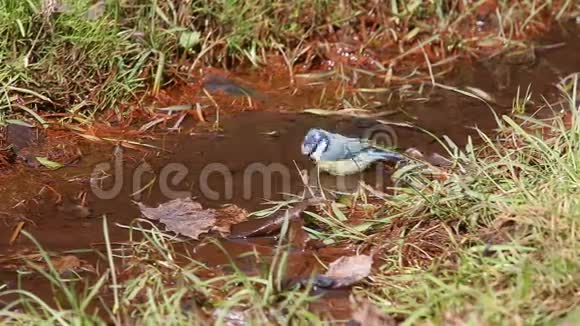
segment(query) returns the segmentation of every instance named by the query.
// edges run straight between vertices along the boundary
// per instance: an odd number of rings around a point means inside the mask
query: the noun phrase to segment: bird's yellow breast
[[[330,161],[318,161],[318,167],[322,170],[327,172],[332,175],[341,176],[349,175],[358,173],[363,171],[371,165],[373,161],[367,162],[362,162],[357,160],[349,159],[348,160]]]

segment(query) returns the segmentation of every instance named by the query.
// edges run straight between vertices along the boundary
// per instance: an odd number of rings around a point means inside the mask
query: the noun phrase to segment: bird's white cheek
[[[312,153],[310,157],[314,160],[316,161],[320,161],[325,148],[322,146],[317,146],[317,147],[313,153]]]
[[[318,142],[314,149],[315,150],[310,153],[310,158],[318,162],[319,161],[321,160],[322,156],[325,152],[328,147],[328,141],[322,140],[319,142]]]

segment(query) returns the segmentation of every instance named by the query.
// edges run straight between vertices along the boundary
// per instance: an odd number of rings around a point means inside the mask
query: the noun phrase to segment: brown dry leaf
[[[381,310],[374,304],[367,300],[363,300],[365,301],[353,303],[353,307],[352,320],[356,322],[357,324],[367,326],[392,326],[397,325],[396,320],[391,315],[387,314]]]
[[[76,270],[80,269],[82,265],[80,260],[75,256],[71,255],[68,255],[64,256],[52,259],[52,265],[54,266],[55,270],[61,273],[72,270]]]
[[[201,234],[209,232],[213,228],[216,223],[216,212],[212,209],[203,209],[200,204],[191,200],[191,198],[178,198],[162,204],[155,208],[148,207],[141,203],[136,203],[144,217],[161,222],[166,225],[166,230],[187,236],[193,239],[197,240]]]
[[[373,261],[371,256],[365,255],[355,255],[357,256],[342,257],[329,264],[328,271],[322,276],[332,282],[331,288],[347,287],[365,278],[370,274]]]
[[[320,198],[311,198],[301,202],[290,209],[278,211],[272,215],[265,218],[251,220],[233,225],[231,238],[242,238],[263,236],[267,236],[279,231],[281,228],[285,220],[293,221],[300,218],[303,211],[310,207],[324,202],[324,200]]]
[[[248,220],[248,212],[244,209],[232,204],[220,209],[216,211],[217,216],[215,225],[212,229],[223,235],[228,235],[231,231],[231,226]]]

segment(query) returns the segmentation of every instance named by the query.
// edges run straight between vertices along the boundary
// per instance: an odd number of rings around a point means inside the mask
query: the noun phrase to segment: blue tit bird
[[[406,159],[403,155],[376,147],[368,140],[355,138],[351,138],[329,132],[322,129],[315,128],[309,130],[304,139],[301,148],[303,154],[309,157],[318,165],[320,169],[334,175],[341,176],[359,173],[363,171],[377,161],[391,161],[398,162]]]

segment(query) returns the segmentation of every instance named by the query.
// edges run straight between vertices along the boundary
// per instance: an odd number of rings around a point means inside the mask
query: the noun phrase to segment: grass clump
[[[486,324],[550,324],[574,312],[580,303],[577,293],[580,289],[579,235],[580,199],[578,193],[580,138],[576,92],[571,92],[563,98],[564,115],[545,121],[524,117],[518,122],[505,116],[499,122],[501,132],[493,139],[481,133],[484,145],[453,153],[455,160],[466,168],[466,173],[451,173],[446,181],[415,180],[422,188],[409,188],[389,199],[396,204],[395,214],[421,216],[406,222],[405,240],[400,243],[388,245],[389,249],[383,256],[384,265],[381,273],[375,275],[371,286],[361,291],[370,296],[388,312],[403,315],[407,324],[419,320],[427,320],[437,324],[448,322],[482,322]],[[392,259],[395,252],[403,252],[404,260]],[[433,247],[444,247],[443,251],[431,256]],[[414,236],[417,230],[424,233],[418,238]],[[419,259],[413,260],[413,253]]]
[[[309,227],[312,236],[330,243],[356,242],[375,253],[375,264],[380,266],[367,284],[354,288],[356,295],[369,298],[387,314],[406,324],[424,323],[431,324],[554,324],[565,319],[577,324],[580,284],[580,223],[579,170],[580,136],[578,86],[578,75],[574,74],[559,86],[563,95],[557,104],[546,104],[546,109],[554,113],[555,117],[540,120],[529,116],[499,117],[497,134],[493,137],[480,132],[479,146],[470,141],[464,150],[450,142],[445,145],[453,163],[452,167],[443,169],[427,166],[423,163],[402,167],[394,176],[403,187],[396,188],[394,195],[376,193],[372,196],[355,196],[355,203],[341,210],[334,208],[320,214],[309,214],[316,219]]]
[[[158,91],[163,85],[176,79],[189,78],[200,66],[220,64],[230,68],[248,62],[254,65],[266,64],[270,54],[282,54],[290,72],[299,64],[306,70],[324,68],[322,62],[334,62],[335,66],[351,65],[377,72],[384,81],[394,70],[406,69],[402,59],[410,58],[414,68],[418,60],[425,68],[455,54],[478,54],[485,42],[484,49],[497,49],[510,46],[512,41],[548,28],[552,20],[572,17],[580,11],[577,4],[569,1],[548,1],[540,6],[530,1],[499,1],[492,8],[489,1],[474,2],[466,6],[464,1],[391,1],[389,5],[359,1],[314,0],[291,3],[280,1],[145,1],[32,0],[26,1],[6,0],[0,3],[0,80],[3,92],[0,102],[0,112],[12,114],[16,112],[41,114],[32,116],[42,124],[46,113],[55,111],[79,123],[89,123],[97,110],[111,109],[121,117],[128,114],[127,103],[138,101],[140,94],[147,90]],[[472,36],[476,21],[482,21],[486,28]],[[344,62],[340,57],[351,58]]]
[[[321,318],[307,310],[308,304],[316,298],[310,294],[311,286],[304,288],[284,285],[284,268],[287,263],[287,248],[283,245],[278,247],[272,260],[263,264],[262,272],[250,274],[241,270],[236,261],[237,257],[231,257],[230,273],[223,273],[220,268],[206,266],[178,248],[187,247],[187,243],[161,232],[149,222],[142,221],[148,225],[146,230],[140,225],[133,229],[145,238],[141,241],[118,248],[112,248],[110,243],[106,240],[106,249],[115,260],[110,260],[109,269],[105,269],[93,282],[86,281],[90,275],[72,270],[60,271],[52,264],[50,255],[34,240],[40,251],[43,260],[48,266],[45,270],[32,261],[27,263],[34,271],[43,275],[52,286],[52,299],[42,299],[28,290],[3,290],[0,294],[0,300],[4,305],[0,311],[0,321],[7,325],[52,323],[62,325],[78,324],[87,325],[101,325],[113,323],[117,325],[170,323],[174,325],[220,325],[238,322],[253,324],[319,324]],[[199,245],[212,245],[223,250],[219,240],[208,239],[207,243]],[[106,253],[100,253],[105,261]],[[221,253],[229,257],[227,251]]]

